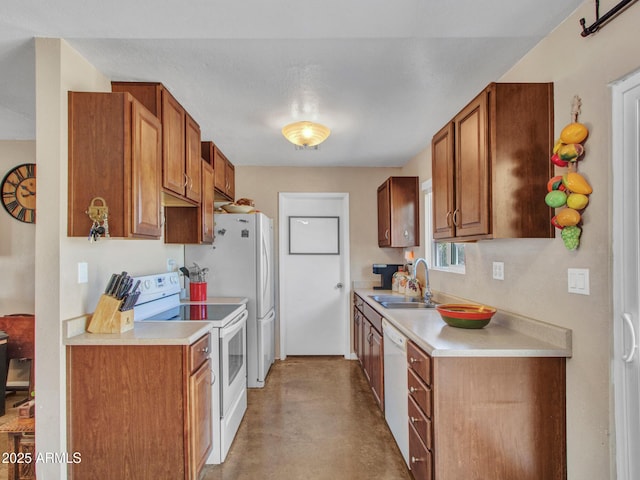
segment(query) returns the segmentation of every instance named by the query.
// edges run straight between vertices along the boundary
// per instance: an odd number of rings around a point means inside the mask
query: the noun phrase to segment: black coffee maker
[[[374,289],[388,290],[392,290],[392,278],[394,273],[398,271],[399,268],[403,266],[402,264],[373,264],[373,274],[381,274],[381,286],[373,286]]]

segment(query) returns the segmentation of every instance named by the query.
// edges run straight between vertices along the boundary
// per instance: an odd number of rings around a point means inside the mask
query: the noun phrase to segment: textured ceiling
[[[236,165],[355,166],[401,166],[429,144],[433,134],[488,83],[496,80],[541,39],[566,18],[583,0],[445,0],[324,0],[315,4],[290,0],[138,0],[134,2],[119,0],[4,0],[0,6],[0,139],[35,139],[35,58],[33,37],[61,37],[112,80],[158,81],[164,83],[201,126],[203,140],[213,140]],[[280,134],[281,127],[295,120],[315,120],[332,128],[332,134],[318,151],[296,151]]]

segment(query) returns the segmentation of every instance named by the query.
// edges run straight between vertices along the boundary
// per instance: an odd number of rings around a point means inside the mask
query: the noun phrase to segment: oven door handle
[[[244,326],[248,317],[248,311],[245,309],[242,314],[237,317],[229,324],[221,329],[220,334],[221,338],[225,337],[232,336],[239,330]]]

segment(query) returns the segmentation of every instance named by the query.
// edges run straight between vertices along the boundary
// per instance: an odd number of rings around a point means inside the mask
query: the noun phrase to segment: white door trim
[[[349,218],[349,193],[303,193],[279,192],[278,221],[278,230],[279,272],[281,273],[282,260],[288,254],[286,241],[281,240],[287,238],[288,233],[286,222],[282,221],[285,213],[285,207],[287,200],[298,199],[341,199],[342,210],[341,215],[347,228],[341,228],[340,251],[343,255],[343,259],[341,267],[341,274],[345,291],[348,291],[350,284],[350,255]],[[351,340],[349,324],[350,320],[350,307],[349,303],[350,295],[344,295],[345,300],[342,307],[343,311],[343,330],[344,336],[343,354],[346,359],[351,358]],[[282,310],[280,316],[280,359],[285,360],[287,355],[286,348],[286,322],[282,317]],[[278,294],[280,306],[284,304],[283,294],[281,289]]]
[[[628,280],[628,265],[623,254],[627,240],[625,231],[629,226],[625,219],[629,212],[628,204],[638,205],[637,192],[635,198],[629,198],[632,192],[625,191],[625,178],[634,172],[625,171],[630,165],[624,166],[638,152],[630,151],[637,146],[629,148],[629,141],[625,136],[625,126],[627,122],[624,115],[625,95],[628,91],[640,85],[640,70],[610,85],[612,89],[612,192],[613,206],[612,210],[613,226],[612,240],[613,264],[612,292],[613,314],[613,355],[611,361],[611,368],[615,397],[615,453],[617,476],[618,480],[631,480],[629,469],[635,455],[630,444],[630,430],[627,409],[627,376],[631,373],[623,358],[626,349],[630,349],[630,345],[624,346],[624,323],[622,316],[627,307],[624,296],[625,285]],[[636,112],[636,125],[640,125],[639,116],[640,112]],[[636,225],[636,239],[639,238]],[[637,263],[632,266],[637,269]],[[637,404],[631,408],[638,408]]]

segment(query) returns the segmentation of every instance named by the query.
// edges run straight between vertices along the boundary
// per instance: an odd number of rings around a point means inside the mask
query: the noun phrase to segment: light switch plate
[[[568,271],[568,292],[573,293],[585,295],[590,295],[589,280],[589,269],[569,268]]]
[[[80,284],[88,283],[88,263],[86,262],[78,262],[77,267],[77,283]]]
[[[504,262],[493,262],[493,279],[502,280],[504,280]]]

